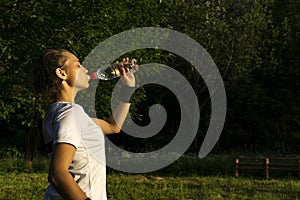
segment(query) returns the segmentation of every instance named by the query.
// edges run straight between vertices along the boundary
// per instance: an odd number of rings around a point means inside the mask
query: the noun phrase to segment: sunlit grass
[[[130,174],[117,172],[108,168],[107,185],[108,198],[124,200],[131,199],[143,199],[147,200],[164,199],[202,199],[206,200],[229,199],[243,199],[290,200],[300,200],[300,181],[295,177],[282,177],[279,179],[266,179],[263,177],[243,177],[235,178],[233,172],[233,156],[224,156],[212,155],[202,160],[196,159],[196,156],[185,156],[180,159],[171,165],[159,171],[145,174]],[[46,156],[37,156],[31,166],[21,157],[8,157],[0,159],[0,200],[23,200],[21,199],[35,200],[42,199],[46,188],[48,184],[47,179],[47,173],[49,161]]]
[[[258,179],[225,177],[218,177],[214,176],[210,177],[175,177],[164,177],[145,175],[137,175],[117,173],[107,175],[107,187],[109,199],[179,199],[249,199],[292,200],[296,200],[300,198],[300,182],[297,180]],[[35,200],[42,199],[47,184],[47,173],[7,173],[0,175],[0,199],[26,199]]]

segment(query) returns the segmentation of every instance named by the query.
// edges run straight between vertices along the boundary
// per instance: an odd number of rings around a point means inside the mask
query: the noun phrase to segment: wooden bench
[[[245,157],[235,158],[235,176],[238,177],[240,173],[240,171],[245,171],[249,170],[252,171],[254,170],[263,172],[264,176],[266,177],[270,177],[270,172],[275,171],[297,172],[298,178],[300,178],[300,158],[261,158]]]

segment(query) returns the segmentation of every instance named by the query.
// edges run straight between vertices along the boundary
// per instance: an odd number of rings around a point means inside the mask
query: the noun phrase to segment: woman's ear
[[[55,72],[57,76],[63,80],[66,80],[67,76],[66,72],[60,68],[56,68]]]

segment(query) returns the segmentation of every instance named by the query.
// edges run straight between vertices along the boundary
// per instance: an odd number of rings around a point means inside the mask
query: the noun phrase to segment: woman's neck
[[[68,89],[64,88],[61,92],[60,98],[56,100],[58,101],[57,102],[63,101],[64,102],[75,103],[75,99],[76,95],[77,92],[73,89],[69,88]]]

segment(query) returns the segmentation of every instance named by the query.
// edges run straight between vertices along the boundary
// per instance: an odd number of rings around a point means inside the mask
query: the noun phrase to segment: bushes
[[[111,36],[126,30],[139,27],[154,26],[168,27],[188,35],[197,41],[210,53],[217,65],[224,79],[228,100],[227,119],[218,148],[223,149],[233,148],[256,151],[266,148],[275,151],[299,152],[299,103],[299,53],[299,29],[298,25],[299,13],[296,9],[300,1],[291,0],[286,4],[276,0],[260,1],[200,1],[196,0],[186,1],[181,0],[169,1],[149,0],[135,1],[131,0],[119,1],[89,1],[85,0],[69,1],[17,1],[3,0],[0,4],[1,13],[0,26],[0,35],[0,72],[1,76],[0,85],[0,117],[1,125],[8,123],[15,127],[13,131],[18,132],[22,128],[30,126],[34,117],[34,106],[35,96],[31,89],[31,69],[37,57],[47,48],[60,47],[68,49],[73,52],[82,60],[97,44]],[[134,53],[146,63],[154,60],[172,66],[186,76],[198,95],[202,102],[209,102],[205,86],[199,74],[193,72],[192,66],[174,56],[153,51],[149,54],[139,51]],[[99,84],[99,90],[105,96],[100,98],[97,107],[97,113],[104,118],[110,114],[110,105],[109,98],[114,82]],[[210,103],[201,106],[201,129],[195,142],[195,150],[199,146],[208,123],[210,112]],[[148,108],[151,100],[132,108],[132,114],[140,119],[147,120]],[[156,92],[150,90],[145,93],[149,98]],[[42,106],[42,100],[38,108],[42,115],[45,110]],[[144,100],[145,92],[141,92],[137,97]],[[162,103],[170,100],[157,97]],[[171,123],[176,123],[176,119],[170,118]]]

